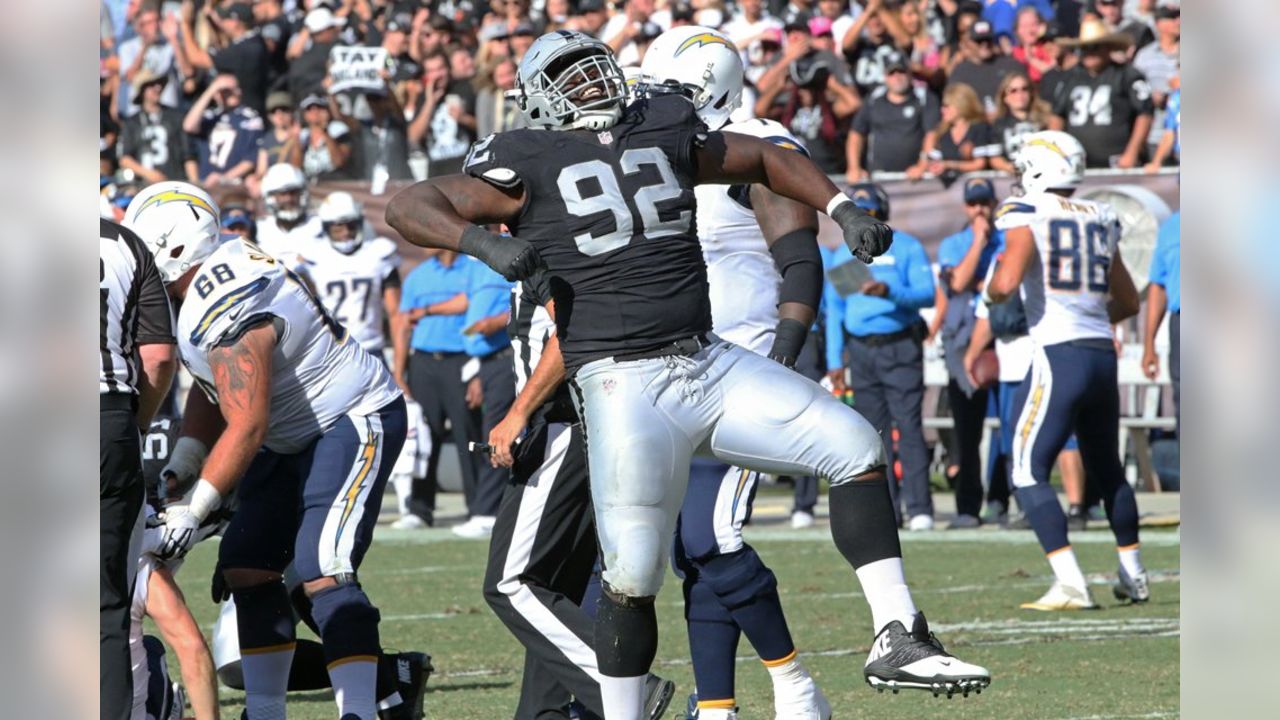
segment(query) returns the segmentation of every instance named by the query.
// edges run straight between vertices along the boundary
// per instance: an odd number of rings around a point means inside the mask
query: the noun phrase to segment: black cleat
[[[645,704],[646,716],[651,720],[659,720],[665,712],[675,693],[675,686],[674,682],[660,677],[651,673],[646,680],[646,697]]]
[[[397,690],[402,700],[401,704],[378,711],[379,720],[423,720],[425,716],[424,712],[425,686],[430,675],[434,670],[431,660],[431,656],[421,652],[400,652],[395,657],[397,677]]]
[[[946,652],[939,640],[929,630],[923,613],[916,613],[910,633],[898,620],[884,627],[876,638],[863,670],[867,683],[882,693],[886,688],[897,694],[902,688],[931,691],[935,697],[944,694],[949,698],[958,693],[966,696],[971,692],[979,693],[990,684],[990,672],[985,668],[964,662]]]

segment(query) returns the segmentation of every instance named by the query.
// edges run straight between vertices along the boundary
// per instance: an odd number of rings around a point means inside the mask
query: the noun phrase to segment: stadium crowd
[[[869,181],[892,178],[953,184],[962,174],[986,170],[1012,174],[1012,158],[1026,134],[1062,128],[1082,141],[1090,167],[1158,169],[1179,161],[1179,4],[1165,0],[825,0],[570,1],[208,0],[102,0],[100,38],[102,215],[119,219],[132,196],[144,185],[172,178],[200,184],[222,200],[229,229],[253,234],[271,252],[285,252],[273,237],[320,231],[319,217],[308,209],[308,186],[335,180],[357,181],[379,195],[388,183],[458,172],[474,141],[524,124],[512,95],[519,61],[537,36],[560,27],[592,33],[611,45],[624,68],[637,68],[650,42],[669,27],[695,24],[719,29],[741,49],[748,86],[736,118],[767,117],[785,124],[824,171],[882,195]],[[972,180],[962,189],[970,224],[929,258],[921,247],[893,269],[913,291],[888,293],[895,280],[882,278],[849,302],[831,287],[802,369],[844,391],[846,381],[859,390],[858,407],[880,427],[894,428],[908,526],[931,528],[928,455],[920,419],[923,393],[921,340],[935,341],[949,353],[948,403],[957,424],[947,463],[948,480],[958,489],[960,524],[978,524],[982,501],[976,455],[988,392],[967,387],[962,363],[974,318],[947,312],[947,305],[973,305],[974,288],[1000,243],[989,218],[997,200],[991,182]],[[404,528],[432,523],[440,444],[455,442],[471,520],[459,532],[483,538],[491,525],[503,479],[464,447],[484,440],[509,408],[512,382],[500,278],[448,253],[431,257],[406,277],[401,309],[406,354],[393,360],[402,388],[418,385],[431,437],[414,486],[400,485]],[[904,376],[846,363],[889,351],[899,343],[911,357]],[[797,477],[793,523],[808,526],[817,500],[816,480]],[[984,521],[1004,520],[1009,500],[997,490],[982,512]],[[975,236],[985,250],[960,278],[954,274]],[[1068,479],[1084,475],[1070,448],[1060,464]],[[1015,386],[1023,363],[1005,360],[1000,379]],[[1083,522],[1085,499],[1073,490],[1073,522]],[[460,380],[458,371],[469,358],[484,358],[483,382],[476,364]],[[900,232],[894,252],[906,252],[914,238]],[[1012,393],[992,387],[992,408]],[[479,291],[479,304],[450,302]],[[987,474],[998,477],[1004,464],[993,459]],[[847,342],[876,345],[845,354]],[[919,317],[934,308],[927,327]]]

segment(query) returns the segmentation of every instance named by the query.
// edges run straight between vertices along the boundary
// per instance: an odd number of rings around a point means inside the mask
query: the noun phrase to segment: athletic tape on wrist
[[[188,509],[197,520],[203,522],[213,510],[217,509],[221,502],[221,495],[215,487],[205,479],[201,478],[197,482],[193,490]]]
[[[853,204],[853,201],[847,196],[841,193],[832,197],[827,205],[826,210],[827,215],[833,217],[836,209],[845,204]]]

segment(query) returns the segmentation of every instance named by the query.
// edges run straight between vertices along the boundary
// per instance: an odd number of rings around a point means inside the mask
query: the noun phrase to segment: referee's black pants
[[[489,434],[507,414],[515,399],[515,379],[512,348],[508,347],[481,358],[479,374],[483,392],[482,417],[479,439],[487,442]],[[508,469],[500,467],[494,468],[482,459],[479,465],[476,490],[469,508],[471,515],[491,517],[496,516],[505,488],[509,484],[510,474]]]
[[[580,425],[535,422],[520,445],[513,479],[504,492],[493,531],[484,585],[485,599],[499,618],[527,649],[520,703],[513,717],[517,720],[538,720],[564,716],[562,709],[573,696],[596,716],[603,717],[594,644],[594,620],[580,607],[598,553],[590,499],[584,437]]]
[[[136,561],[131,552],[131,537],[139,517],[145,492],[141,464],[141,442],[133,396],[120,394],[100,395],[100,716],[102,720],[130,720],[133,701],[132,674],[128,638],[130,625],[131,575],[130,569]]]
[[[458,454],[464,493],[469,509],[472,502],[477,482],[478,456],[468,450],[468,442],[479,439],[479,413],[467,407],[465,395],[465,386],[461,379],[462,368],[469,358],[465,353],[434,353],[415,350],[411,355],[409,369],[410,392],[422,408],[431,436],[432,446],[424,488],[415,485],[410,503],[411,509],[422,516],[434,511],[438,463],[445,436],[445,419],[451,424],[450,436]]]
[[[951,450],[954,454],[952,461],[958,468],[954,486],[956,501],[957,515],[980,516],[983,501],[982,472],[980,453],[982,437],[988,405],[988,391],[984,389],[976,390],[971,396],[966,394],[955,379],[950,379],[947,388],[947,394],[954,425],[954,431]]]

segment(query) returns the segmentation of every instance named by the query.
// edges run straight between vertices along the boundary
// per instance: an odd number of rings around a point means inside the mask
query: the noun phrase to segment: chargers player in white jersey
[[[382,357],[389,331],[394,343],[402,341],[402,333],[396,332],[399,321],[400,283],[399,267],[401,260],[396,244],[386,237],[369,237],[362,206],[348,192],[338,191],[329,194],[321,204],[317,214],[322,227],[322,239],[299,248],[295,269],[310,281],[331,317],[344,326],[353,340],[376,357]]]
[[[1035,351],[1030,371],[1014,402],[1021,410],[1015,427],[1012,474],[1015,491],[1053,569],[1056,581],[1042,597],[1021,607],[1045,611],[1097,608],[1068,540],[1066,520],[1049,480],[1053,462],[1074,430],[1088,477],[1099,484],[1119,555],[1118,579],[1113,589],[1117,599],[1138,603],[1149,599],[1148,579],[1139,557],[1138,512],[1134,494],[1124,477],[1118,446],[1119,418],[1117,358],[1112,339],[1112,324],[1133,316],[1139,311],[1139,295],[1118,251],[1121,227],[1115,211],[1107,204],[1070,197],[1083,178],[1085,151],[1078,141],[1064,132],[1046,131],[1029,135],[1015,160],[1026,195],[1005,201],[996,213],[996,226],[1005,232],[1005,250],[982,294],[985,303],[999,303],[1020,290]]]
[[[166,508],[165,531],[156,557],[181,557],[193,544],[198,526],[236,489],[240,506],[219,547],[219,565],[235,599],[249,720],[282,720],[295,639],[291,603],[281,575],[290,562],[303,582],[322,640],[341,720],[375,720],[376,660],[380,650],[377,610],[358,584],[357,570],[371,541],[385,483],[407,432],[403,397],[384,365],[352,341],[295,274],[252,243],[237,238],[217,246],[218,209],[206,193],[189,184],[166,182],[148,187],[131,202],[125,221],[148,245],[171,295],[182,302],[178,323],[180,357],[204,392],[188,393],[182,436],[171,457],[171,467],[200,468],[190,495]]]
[[[689,640],[697,689],[696,706],[691,698],[690,716],[702,720],[735,719],[734,678],[739,634],[745,634],[772,675],[777,719],[828,720],[831,706],[799,660],[779,598],[776,577],[742,536],[742,526],[749,517],[759,472],[696,457],[677,527],[676,564],[683,572]],[[812,208],[779,196],[760,185],[703,185],[696,186],[697,230],[707,268],[714,332],[724,339],[789,366],[794,364],[821,299],[822,263],[817,243],[817,214]],[[730,123],[730,115],[738,108],[743,90],[743,67],[737,50],[726,37],[702,27],[684,25],[661,34],[646,51],[639,81],[640,92],[680,92],[689,96],[709,129],[755,136],[807,156],[803,146],[780,124],[763,118]]]
[[[306,179],[301,170],[289,163],[279,163],[268,168],[262,179],[262,195],[269,214],[257,220],[257,241],[269,255],[280,258],[286,258],[322,236],[321,220],[308,209],[309,196]]]

